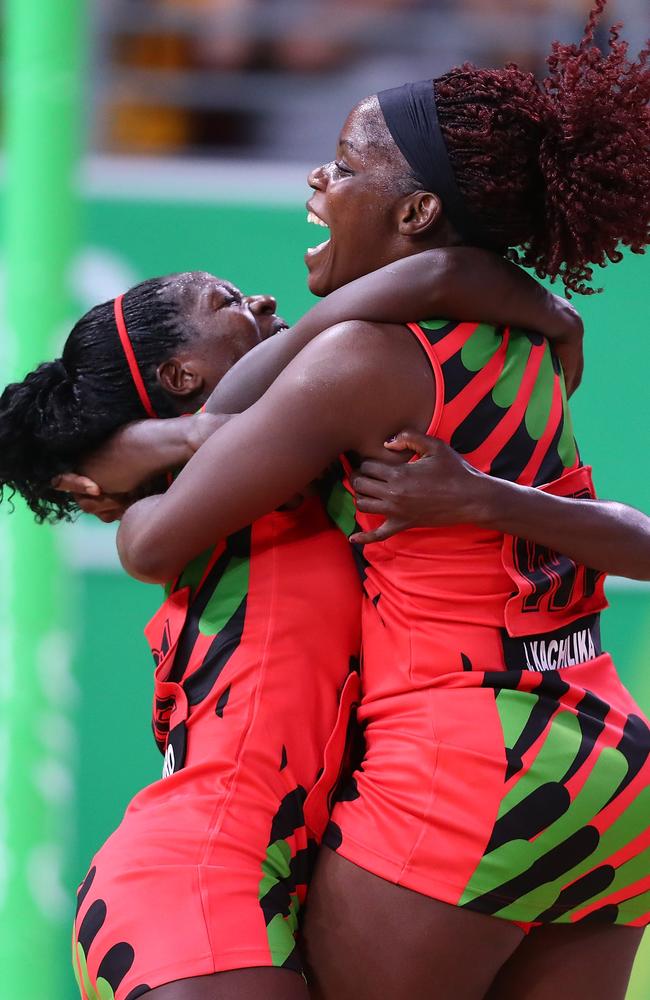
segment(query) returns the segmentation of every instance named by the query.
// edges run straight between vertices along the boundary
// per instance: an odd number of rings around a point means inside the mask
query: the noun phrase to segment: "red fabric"
[[[116,324],[119,337],[136,390],[143,407],[149,417],[155,419],[157,415],[145,386],[127,329],[123,311],[123,295],[119,295],[114,302],[114,311]]]
[[[304,900],[311,854],[327,820],[329,793],[339,774],[350,712],[358,695],[358,675],[348,672],[360,643],[360,587],[347,540],[331,525],[317,499],[311,498],[295,511],[271,513],[252,526],[246,611],[241,640],[205,698],[194,705],[189,700],[190,683],[207,664],[203,659],[213,637],[200,635],[181,682],[168,680],[187,606],[186,591],[172,595],[146,629],[157,659],[156,698],[166,704],[170,731],[183,722],[187,730],[187,749],[183,768],[139,791],[127,809],[122,823],[94,858],[95,878],[76,916],[77,934],[93,903],[102,898],[107,905],[106,919],[89,948],[88,967],[94,985],[103,957],[121,940],[132,947],[136,956],[114,995],[122,1000],[143,983],[151,988],[183,978],[231,969],[282,964],[282,955],[274,954],[260,898],[268,886],[264,859],[274,838],[282,842],[274,857],[292,860],[297,900]],[[228,690],[227,704],[218,711]]]

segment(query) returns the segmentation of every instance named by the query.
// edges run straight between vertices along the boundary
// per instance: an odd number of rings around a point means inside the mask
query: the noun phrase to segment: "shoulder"
[[[416,339],[405,326],[356,320],[349,320],[332,326],[320,334],[298,354],[294,362],[296,367],[320,376],[336,376],[337,381],[353,384],[360,379],[367,381],[371,377],[382,381],[397,377],[403,368],[412,376],[415,368],[421,367],[422,355]]]
[[[392,325],[360,320],[347,320],[330,326],[316,337],[309,346],[323,354],[345,348],[356,351],[364,350],[372,346],[376,349],[380,345],[389,345],[395,338],[395,331],[401,328]]]
[[[382,441],[386,435],[406,426],[422,429],[428,426],[435,393],[433,374],[418,342],[406,327],[360,321],[347,321],[333,326],[319,335],[299,353],[279,377],[267,394],[284,409],[290,406],[294,414],[317,413],[320,427],[353,429],[355,436],[341,446],[362,451],[376,437]]]

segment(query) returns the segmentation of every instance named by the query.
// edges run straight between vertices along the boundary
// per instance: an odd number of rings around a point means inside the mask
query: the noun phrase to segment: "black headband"
[[[396,144],[412,169],[417,180],[427,190],[439,195],[446,215],[465,242],[482,246],[489,245],[490,240],[478,222],[471,217],[464,198],[457,184],[438,118],[434,80],[428,80],[408,84],[379,92],[378,98],[387,126]]]

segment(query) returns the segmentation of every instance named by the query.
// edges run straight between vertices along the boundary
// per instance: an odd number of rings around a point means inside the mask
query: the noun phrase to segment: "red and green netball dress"
[[[364,583],[361,721],[365,724],[366,757],[335,808],[325,841],[344,857],[379,876],[448,903],[522,923],[600,921],[642,926],[650,915],[650,735],[647,721],[620,681],[610,656],[601,650],[598,613],[606,606],[602,576],[536,544],[469,526],[413,530],[365,547],[362,554]],[[577,455],[561,374],[543,338],[477,324],[440,321],[410,326],[433,368],[436,386],[435,412],[428,432],[449,443],[479,470],[565,496],[593,497],[590,472]],[[374,527],[378,518],[358,514],[362,527]]]
[[[154,733],[165,758],[163,779],[143,789],[131,802],[119,827],[97,854],[79,892],[74,941],[74,963],[84,1000],[132,1000],[158,985],[194,976],[247,967],[272,966],[301,970],[295,939],[298,909],[306,894],[314,851],[328,820],[328,796],[339,775],[351,704],[358,698],[359,584],[347,542],[326,516],[318,499],[311,497],[296,510],[269,514],[230,538],[188,568],[146,630],[155,656]]]

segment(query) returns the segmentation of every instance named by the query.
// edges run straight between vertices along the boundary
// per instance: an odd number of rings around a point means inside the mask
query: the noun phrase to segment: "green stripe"
[[[503,341],[503,333],[492,325],[480,324],[463,346],[461,352],[461,362],[468,371],[477,372],[483,369],[500,348]]]
[[[525,424],[527,432],[533,440],[539,441],[547,427],[552,405],[554,390],[555,374],[552,361],[550,346],[546,344],[538,375],[528,404],[525,416]]]
[[[276,914],[267,926],[268,941],[272,959],[274,966],[281,967],[294,950],[295,946],[295,936],[298,926],[298,917],[300,906],[297,896],[292,895],[291,900],[289,914],[286,918],[281,914]]]
[[[178,589],[189,586],[193,593],[203,578],[209,562],[214,552],[214,548],[210,548],[190,562],[183,571],[178,584]]]
[[[86,957],[84,953],[82,945],[78,942],[77,947],[77,954],[79,963],[81,970],[81,976],[84,990],[88,1000],[102,1000],[98,997],[94,988],[91,983],[87,967]]]
[[[499,886],[527,870],[532,864],[593,819],[607,802],[627,771],[627,761],[616,748],[606,747],[601,753],[582,788],[570,805],[567,811],[531,842],[518,840],[509,842],[484,856],[460,901],[461,905],[479,894],[498,890]],[[554,883],[541,886],[500,910],[498,915],[510,919],[522,919],[521,913],[537,913],[547,908],[549,896],[553,895]],[[556,881],[565,884],[595,863],[593,855]],[[560,753],[556,762],[558,767],[566,768],[566,758]]]
[[[492,399],[497,406],[506,409],[512,406],[520,390],[522,381],[532,350],[532,344],[529,338],[524,334],[514,331],[510,336],[504,365],[502,371],[492,392]]]
[[[295,947],[295,936],[298,925],[299,901],[296,895],[292,893],[289,914],[286,918],[280,913],[276,914],[267,925],[267,934],[270,952],[274,966],[282,966]],[[261,902],[264,898],[281,880],[289,878],[291,871],[291,848],[285,840],[278,840],[269,846],[262,865],[263,875],[258,888],[258,898]]]
[[[250,562],[249,558],[232,557],[211,596],[199,622],[199,631],[204,635],[217,635],[232,617],[241,604],[247,593],[249,585]]]
[[[72,962],[75,979],[80,992],[81,994],[81,983],[77,961],[77,955],[78,943],[76,939],[76,927],[72,939],[72,954],[71,958]]]
[[[650,847],[643,851],[618,868],[612,882],[603,892],[596,894],[586,903],[582,903],[570,912],[576,912],[581,910],[587,905],[598,902],[606,903],[608,898],[625,888],[635,885],[648,874],[650,863]],[[593,866],[590,859],[589,869],[599,866]],[[570,914],[564,918],[563,922],[570,918]]]
[[[546,731],[546,735],[530,768],[522,774],[502,801],[499,811],[499,819],[541,785],[550,782],[559,782],[580,749],[582,735],[577,715],[564,710],[555,715]]]
[[[278,840],[269,846],[264,860],[262,864],[263,875],[258,890],[258,899],[262,900],[273,887],[283,879],[288,878],[290,874],[291,848],[285,840]]]
[[[612,825],[601,834],[600,840],[596,849],[589,859],[587,866],[589,870],[605,864],[619,851],[645,831],[650,810],[650,788],[644,788]],[[571,881],[570,877],[564,876],[558,890]],[[614,890],[609,886],[604,895],[610,895]],[[582,909],[586,904],[582,903],[571,912]]]
[[[508,749],[512,749],[520,738],[533,709],[539,700],[537,695],[519,691],[513,691],[504,688],[500,690],[498,699],[496,701],[501,723],[504,739],[504,746]]]
[[[650,891],[646,891],[628,900],[623,901],[618,904],[619,914],[618,912],[617,923],[628,924],[646,915],[650,912]]]
[[[563,427],[560,439],[558,443],[558,453],[564,467],[566,468],[570,467],[575,463],[577,456],[577,451],[572,420],[568,404],[564,376],[562,373],[561,378],[561,385],[563,408]]]
[[[332,487],[326,502],[326,509],[327,513],[336,526],[348,537],[356,530],[356,511],[353,497],[338,479]]]
[[[417,325],[424,329],[435,331],[442,329],[448,325],[449,320],[445,319],[431,319],[419,321]]]
[[[115,995],[110,983],[100,976],[97,981],[97,993],[100,1000],[115,1000]]]
[[[650,812],[650,787],[644,787],[618,818],[607,829],[602,832],[596,854],[597,862],[602,863],[617,853],[630,843],[646,829]]]

